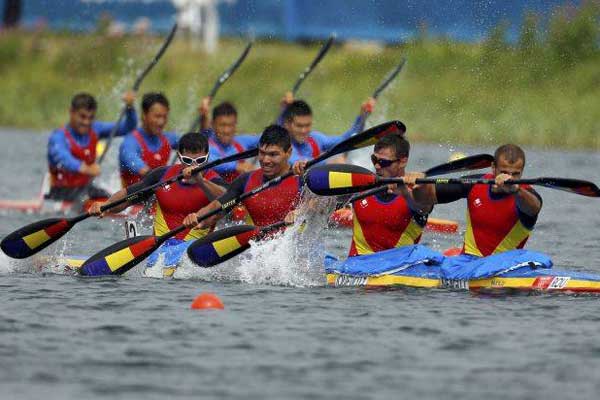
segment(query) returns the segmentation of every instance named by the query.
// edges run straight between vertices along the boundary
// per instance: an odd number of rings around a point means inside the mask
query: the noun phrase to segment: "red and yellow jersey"
[[[288,213],[296,208],[299,203],[302,185],[298,176],[290,176],[271,187],[245,199],[242,202],[248,212],[247,222],[255,225],[259,227],[263,227],[283,220]],[[259,169],[254,171],[241,174],[230,186],[225,194],[218,199],[221,204],[225,204],[230,202],[244,193],[261,186],[267,182],[262,169]]]
[[[87,146],[80,146],[75,140],[68,129],[64,126],[63,130],[65,137],[68,143],[71,154],[77,159],[89,165],[93,164],[96,159],[96,148],[98,141],[98,135],[91,129],[89,133],[89,140]],[[72,172],[63,168],[50,166],[51,184],[52,187],[61,187],[74,188],[86,186],[90,182],[91,178],[90,176],[77,172]]]
[[[515,195],[508,195],[491,193],[491,185],[473,185],[467,198],[468,205],[466,218],[467,224],[463,248],[463,253],[479,256],[486,256],[510,250],[523,248],[533,229],[533,225],[526,223],[519,212]],[[493,174],[486,174],[483,179],[493,179]],[[529,189],[528,185],[520,185],[524,189]]]
[[[427,215],[421,215],[410,209],[405,198],[401,195],[389,195],[385,194],[381,196],[373,195],[353,203],[353,234],[349,256],[368,254],[394,248],[418,243],[421,237],[423,229],[427,221]]]
[[[245,199],[242,203],[247,209],[249,218],[249,222],[259,227],[265,226],[282,221],[288,213],[296,208],[299,202],[301,190],[300,178],[294,175],[283,180],[279,183],[250,197]],[[263,175],[263,170],[259,169],[248,174],[244,192],[252,190],[262,185],[266,182]]]
[[[155,191],[156,199],[156,209],[154,223],[154,234],[160,236],[182,224],[185,217],[191,213],[196,212],[210,203],[210,199],[199,185],[176,182],[164,187],[162,187]],[[211,229],[199,229],[195,228],[185,230],[174,237],[185,241],[198,239],[209,233]],[[162,180],[166,180],[179,174],[183,168],[182,164],[178,164],[168,168],[163,175]],[[221,179],[216,172],[210,170],[203,175],[206,180]]]

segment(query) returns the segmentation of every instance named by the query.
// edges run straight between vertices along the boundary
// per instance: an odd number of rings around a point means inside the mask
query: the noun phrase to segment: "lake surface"
[[[0,379],[2,399],[126,398],[355,399],[379,398],[544,399],[595,399],[600,391],[600,298],[593,296],[478,296],[463,292],[445,290],[326,288],[318,259],[324,250],[343,256],[349,247],[349,231],[324,229],[315,216],[312,226],[298,240],[288,236],[254,249],[245,258],[205,271],[186,264],[171,280],[142,278],[138,268],[119,278],[90,279],[53,273],[50,268],[34,269],[40,258],[19,263],[0,254]],[[600,273],[599,200],[541,188],[544,206],[528,248],[551,254],[557,267]],[[0,148],[3,171],[0,192],[1,199],[24,199],[36,197],[45,169],[46,134],[0,129]],[[90,254],[124,238],[123,221],[89,220],[79,223],[65,238],[45,251],[42,256]],[[527,176],[562,176],[598,181],[599,154],[528,151]],[[450,146],[414,144],[410,169],[424,169],[448,160]],[[191,300],[201,292],[215,292],[226,306],[224,311],[190,311]],[[24,224],[42,219],[36,215],[2,213],[0,238]],[[423,242],[439,250],[462,243],[460,236],[424,234]],[[438,207],[433,216],[458,220],[464,230],[464,202]],[[114,190],[119,186],[116,172],[111,172],[100,181]],[[114,171],[117,143],[107,158],[106,171]],[[494,148],[459,147],[465,153],[493,152]],[[355,154],[355,161],[365,165],[369,152]]]

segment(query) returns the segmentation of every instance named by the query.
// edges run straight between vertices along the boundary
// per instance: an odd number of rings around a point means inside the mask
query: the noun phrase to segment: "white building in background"
[[[179,27],[189,32],[194,42],[202,40],[206,51],[210,53],[214,52],[217,46],[219,34],[219,17],[217,7],[218,0],[171,0],[177,9],[177,20]]]

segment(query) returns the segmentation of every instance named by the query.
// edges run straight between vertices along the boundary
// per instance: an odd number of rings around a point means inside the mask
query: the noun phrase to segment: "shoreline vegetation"
[[[512,43],[506,40],[507,27],[501,22],[481,43],[464,43],[429,37],[425,30],[414,40],[398,46],[356,45],[351,43],[336,45],[301,88],[297,96],[311,103],[315,119],[314,128],[327,133],[341,133],[350,126],[362,102],[404,55],[408,60],[406,67],[381,97],[369,124],[399,118],[407,124],[409,139],[453,146],[458,144],[495,145],[504,142],[513,142],[528,146],[600,150],[600,1],[588,1],[577,8],[557,8],[549,20],[543,22],[534,14],[526,15],[517,41]],[[70,98],[78,91],[89,91],[99,100],[98,120],[115,120],[121,107],[120,96],[133,82],[136,72],[151,59],[163,38],[129,35],[111,38],[100,26],[97,32],[83,34],[77,33],[8,31],[0,32],[0,87],[0,125],[48,131],[65,123]],[[214,104],[224,100],[231,100],[238,107],[240,132],[257,132],[276,119],[279,109],[279,100],[314,56],[320,44],[302,45],[260,40],[256,43],[245,62],[219,92]],[[171,102],[170,130],[186,131],[194,117],[201,98],[206,95],[221,72],[235,60],[245,45],[241,39],[222,39],[216,54],[204,54],[179,34],[160,62],[144,82],[138,96],[147,91],[158,90],[164,92]]]

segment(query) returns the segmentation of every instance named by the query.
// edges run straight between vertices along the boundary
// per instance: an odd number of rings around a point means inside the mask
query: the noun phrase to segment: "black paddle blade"
[[[550,188],[564,191],[589,197],[600,197],[600,189],[593,183],[588,181],[565,178],[556,178],[545,177],[541,178],[537,178],[536,184]]]
[[[479,169],[490,167],[494,161],[494,156],[487,154],[480,154],[459,159],[431,168],[424,172],[428,176],[433,176]]]
[[[395,120],[396,121],[391,121],[372,127],[349,138],[337,144],[329,150],[318,157],[308,162],[306,168],[316,164],[321,161],[335,155],[347,152],[375,144],[380,138],[392,134],[403,136],[406,131],[406,126],[401,121]]]
[[[21,259],[29,257],[35,254],[48,246],[60,238],[70,230],[73,224],[68,218],[51,218],[45,220],[39,221],[18,229],[7,236],[1,241],[0,247],[5,254],[12,258]]]
[[[147,235],[145,236],[139,236],[119,242],[97,253],[84,262],[81,267],[80,274],[88,276],[121,275],[145,259],[156,249],[162,244],[156,236]]]
[[[190,259],[196,264],[202,267],[210,267],[223,262],[241,253],[250,247],[249,241],[256,237],[260,234],[260,230],[254,226],[248,225],[238,225],[214,232],[196,241],[188,247],[187,252]]]
[[[310,190],[318,195],[327,196],[333,196],[353,193],[367,189],[374,186],[377,182],[376,175],[370,171],[362,167],[348,164],[327,164],[311,168],[306,175],[306,183]]]

